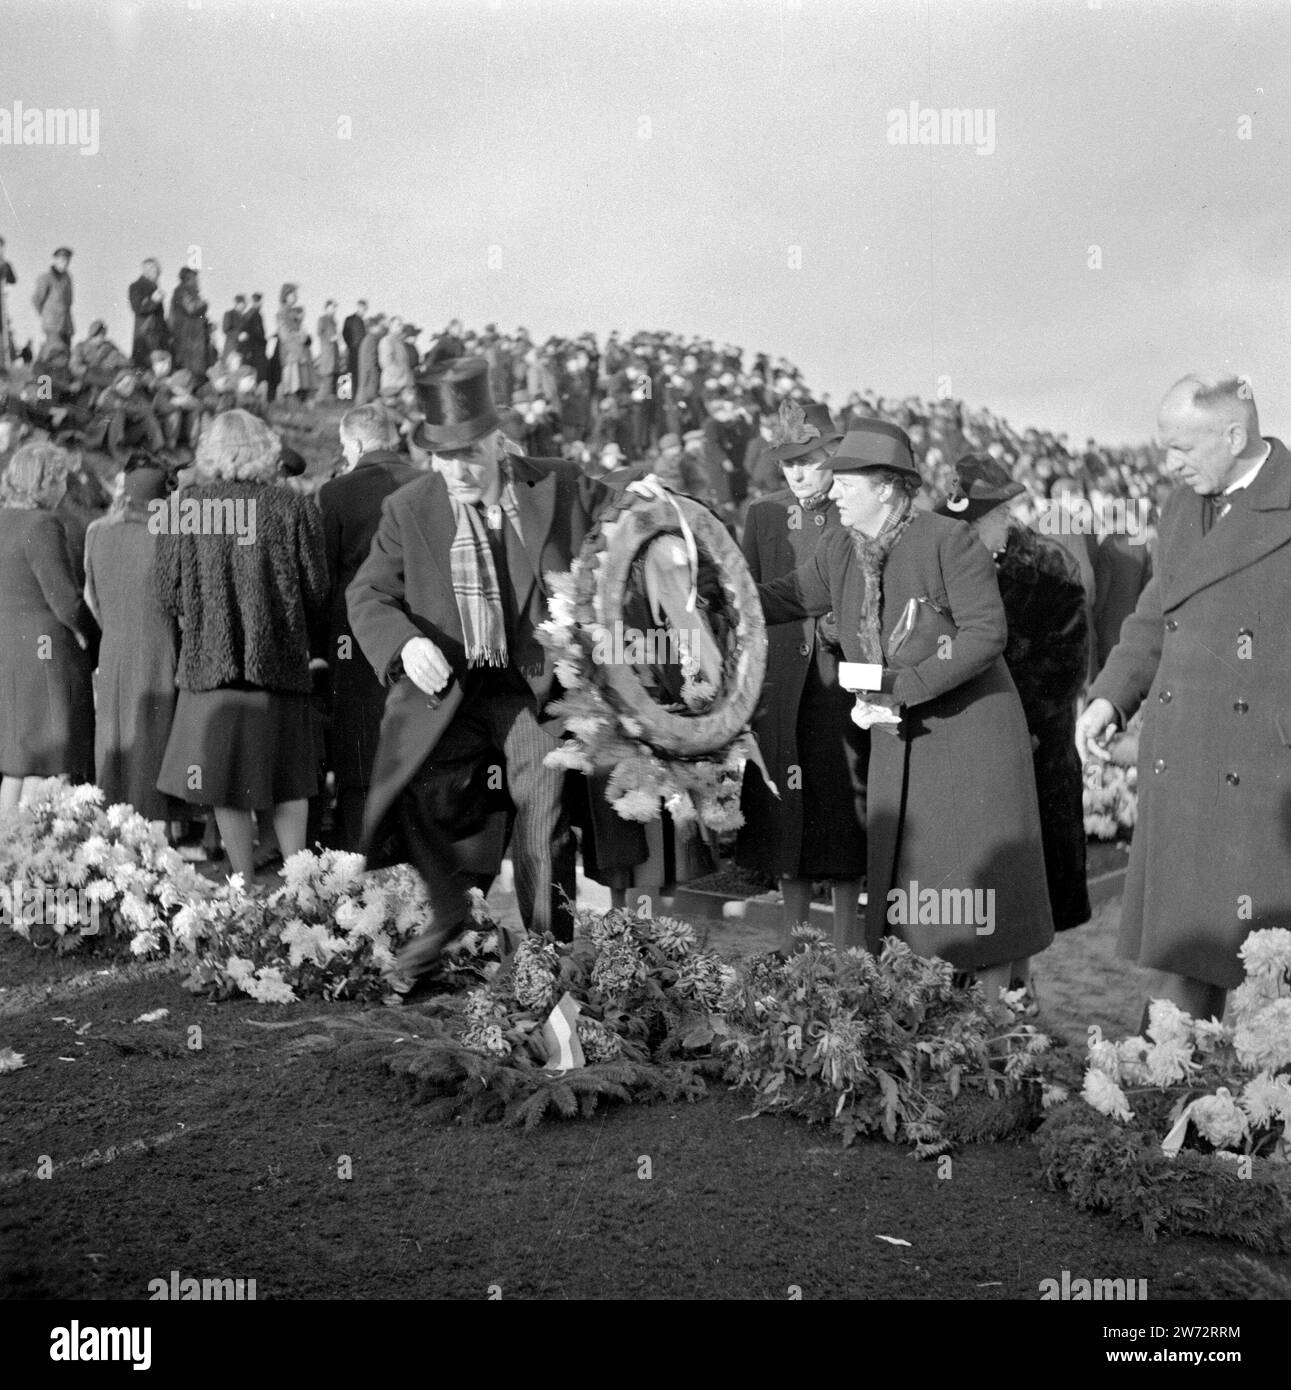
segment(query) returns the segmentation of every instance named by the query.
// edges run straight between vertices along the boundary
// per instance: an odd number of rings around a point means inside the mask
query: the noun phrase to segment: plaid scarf
[[[870,538],[855,530],[851,531],[853,542],[862,566],[864,581],[864,594],[858,632],[861,642],[864,662],[886,664],[881,642],[882,576],[886,558],[904,534],[914,517],[913,499],[898,493],[876,537]]]
[[[462,628],[468,666],[506,667],[509,661],[501,590],[484,515],[477,506],[450,499],[456,525],[455,535],[450,550],[450,570]],[[519,518],[511,479],[507,470],[504,474],[501,508],[519,534]]]

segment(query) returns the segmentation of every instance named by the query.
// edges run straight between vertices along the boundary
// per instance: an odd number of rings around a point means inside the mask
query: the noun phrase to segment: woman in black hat
[[[1032,531],[1013,511],[1026,497],[1026,488],[988,455],[967,455],[955,464],[955,491],[935,511],[968,522],[993,558],[1009,630],[1004,659],[1019,693],[1031,738],[1049,898],[1056,931],[1068,930],[1088,921],[1091,914],[1086,878],[1086,846],[1083,817],[1081,767],[1075,743],[1076,702],[1086,674],[1089,637],[1084,588],[1076,562],[1064,548]]]
[[[741,867],[773,875],[781,885],[786,950],[793,926],[809,921],[813,879],[832,880],[835,941],[840,947],[855,940],[861,882],[865,873],[865,784],[870,735],[851,721],[853,698],[839,683],[837,628],[832,614],[769,627],[766,682],[753,730],[779,796],[772,795],[758,769],[747,768],[740,802],[745,821],[737,839],[736,858]],[[783,404],[768,442],[788,486],[750,504],[742,549],[755,582],[781,578],[815,556],[824,537],[839,529],[838,507],[830,499],[830,458],[843,436],[824,405]]]
[[[869,697],[862,721],[874,725],[867,788],[867,910],[863,945],[876,953],[885,934],[896,934],[922,955],[944,957],[958,972],[976,971],[991,999],[1053,938],[1029,740],[1020,700],[1002,658],[1008,629],[991,558],[967,526],[913,507],[921,483],[904,430],[880,420],[866,420],[849,432],[831,461],[841,529],[825,537],[814,558],[783,579],[759,587],[768,624],[836,612],[841,646],[849,661],[867,664],[867,685],[881,671],[881,692]]]

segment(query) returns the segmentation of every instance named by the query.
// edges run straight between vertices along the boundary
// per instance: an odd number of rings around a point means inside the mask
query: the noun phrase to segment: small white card
[[[841,662],[839,666],[839,681],[844,689],[852,693],[864,691],[874,692],[881,690],[883,667],[879,664],[851,662]]]

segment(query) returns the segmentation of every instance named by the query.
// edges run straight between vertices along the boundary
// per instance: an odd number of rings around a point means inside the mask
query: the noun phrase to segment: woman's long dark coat
[[[1090,919],[1091,911],[1087,886],[1081,767],[1075,743],[1076,700],[1087,671],[1089,635],[1084,591],[1078,566],[1066,550],[1024,528],[1013,528],[997,563],[997,576],[1008,622],[1008,640],[1004,655],[1020,697],[1032,741],[1050,903],[1056,931],[1071,929]]]
[[[830,636],[835,626],[829,618],[808,618],[769,627],[766,676],[753,730],[779,797],[773,796],[756,766],[747,766],[740,805],[746,820],[737,840],[736,857],[740,866],[778,878],[804,877],[804,865],[812,877],[863,877],[865,870],[865,778],[869,755],[869,735],[850,721],[853,698],[837,684],[838,648]],[[832,502],[814,510],[804,508],[788,488],[754,502],[747,511],[743,541],[744,555],[755,583],[781,578],[814,557],[823,537],[839,528],[838,510]],[[803,718],[803,699],[813,665],[816,672],[808,718]]]
[[[886,933],[900,936],[922,955],[939,955],[964,971],[1019,960],[1042,950],[1053,938],[1029,737],[1018,694],[1003,659],[1008,627],[992,560],[966,523],[920,512],[885,561],[880,628],[884,652],[909,598],[928,598],[952,615],[958,634],[950,645],[897,672],[892,695],[906,709],[900,732],[872,731],[868,784],[868,896],[864,944],[874,952]],[[760,587],[767,625],[835,611],[841,643],[849,661],[864,660],[859,628],[864,588],[862,566],[849,530],[828,534],[813,559],[785,578]],[[941,923],[896,925],[888,917],[894,888],[910,897],[931,888],[946,906]],[[949,892],[993,892],[994,922],[989,933],[970,921],[949,925]]]

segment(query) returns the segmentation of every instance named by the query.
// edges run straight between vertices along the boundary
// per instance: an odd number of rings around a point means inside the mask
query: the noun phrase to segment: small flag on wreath
[[[542,1029],[542,1036],[548,1059],[544,1066],[544,1071],[561,1072],[584,1067],[585,1060],[577,1032],[577,1019],[580,1012],[580,1004],[567,990],[552,1010]]]

